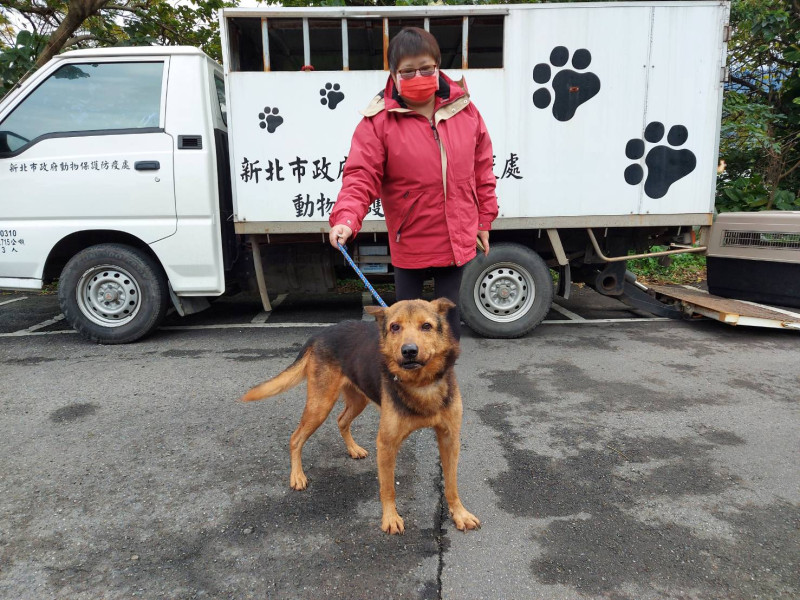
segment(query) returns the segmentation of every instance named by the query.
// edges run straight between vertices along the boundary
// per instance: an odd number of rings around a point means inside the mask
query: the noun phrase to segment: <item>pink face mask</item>
[[[398,76],[396,85],[399,93],[402,97],[414,103],[421,103],[427,101],[435,93],[438,88],[438,68],[433,75],[426,77],[419,75],[411,79],[403,79]]]

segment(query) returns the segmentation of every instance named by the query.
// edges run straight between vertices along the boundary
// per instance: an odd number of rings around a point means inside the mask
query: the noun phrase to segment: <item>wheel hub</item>
[[[113,283],[100,285],[100,294],[99,298],[100,302],[104,302],[106,306],[110,306],[112,304],[118,304],[125,301],[125,293],[122,287]]]
[[[76,290],[78,305],[84,315],[94,322],[104,326],[120,326],[131,321],[140,308],[140,293],[138,283],[127,271],[117,266],[105,265],[88,270],[79,281]]]
[[[475,290],[475,301],[480,311],[488,318],[493,321],[500,322],[513,321],[522,317],[531,309],[535,295],[532,276],[524,268],[512,263],[498,263],[487,268],[476,281]]]

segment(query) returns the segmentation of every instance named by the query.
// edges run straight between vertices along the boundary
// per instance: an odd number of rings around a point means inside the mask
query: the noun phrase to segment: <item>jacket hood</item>
[[[375,96],[365,109],[359,112],[366,117],[371,117],[384,110],[392,110],[403,111],[410,110],[401,97],[390,74],[384,89]],[[434,113],[442,106],[450,103],[463,96],[469,96],[466,83],[463,77],[457,82],[439,70],[439,88],[435,93]]]

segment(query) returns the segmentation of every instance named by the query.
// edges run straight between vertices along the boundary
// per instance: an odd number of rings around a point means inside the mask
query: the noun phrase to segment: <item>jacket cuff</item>
[[[491,231],[492,222],[489,218],[481,217],[479,215],[479,219],[478,230],[481,231]]]
[[[332,226],[340,225],[345,225],[352,230],[352,237],[354,238],[360,230],[358,219],[352,214],[344,213],[337,218],[332,224]]]

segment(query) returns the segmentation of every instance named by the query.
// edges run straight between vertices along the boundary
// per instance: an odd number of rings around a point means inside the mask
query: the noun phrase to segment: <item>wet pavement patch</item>
[[[285,357],[293,360],[302,347],[300,343],[284,347],[236,349],[222,351],[221,354],[227,359],[242,362],[260,361],[275,358]]]
[[[435,438],[430,434],[424,444],[406,443],[399,454],[397,473],[397,506],[406,523],[405,536],[388,536],[380,530],[381,510],[373,443],[361,432],[354,432],[371,451],[369,458],[355,462],[346,455],[335,421],[317,431],[304,458],[310,488],[300,492],[289,489],[288,430],[274,431],[254,425],[234,444],[225,444],[243,425],[207,430],[204,440],[215,448],[213,455],[186,453],[180,463],[181,472],[196,474],[191,479],[177,474],[175,483],[140,472],[116,480],[106,506],[119,506],[119,515],[85,531],[81,519],[93,510],[82,505],[87,483],[81,485],[79,501],[71,518],[81,540],[90,534],[91,545],[75,546],[75,538],[63,538],[59,530],[40,531],[37,545],[58,550],[44,571],[48,591],[59,597],[93,597],[100,588],[115,597],[176,598],[390,598],[437,599],[441,585],[436,575],[441,553],[449,548],[441,527],[440,472],[429,468],[429,461],[422,462],[419,453],[437,452]],[[185,449],[186,441],[201,437],[188,430],[174,445]],[[20,550],[16,560],[35,564],[39,559]],[[174,457],[154,449],[171,471]]]
[[[86,417],[95,413],[97,408],[96,405],[89,403],[77,403],[75,404],[71,404],[56,410],[50,414],[50,420],[56,423],[66,423],[75,421]]]
[[[734,541],[698,535],[690,526],[668,520],[670,516],[644,522],[635,516],[640,505],[657,499],[705,496],[713,498],[739,486],[739,479],[714,462],[710,452],[720,445],[734,446],[744,443],[737,434],[709,428],[693,438],[637,437],[609,432],[589,449],[586,441],[596,439],[597,433],[587,436],[580,425],[559,424],[547,430],[557,447],[572,449],[566,457],[545,456],[522,447],[527,438],[515,432],[513,422],[519,415],[513,403],[495,403],[478,410],[481,420],[495,431],[509,469],[488,480],[503,510],[518,517],[549,520],[533,537],[544,552],[530,563],[531,573],[540,583],[568,585],[582,593],[627,599],[621,589],[632,586],[650,587],[653,583],[683,589],[701,590],[706,598],[793,597],[782,593],[797,589],[800,540],[798,532],[800,508],[786,502],[764,507],[739,507],[713,517],[733,524],[738,538]],[[768,573],[755,573],[765,565],[777,565]],[[768,555],[761,560],[751,561],[752,552]]]
[[[702,404],[714,405],[723,404],[728,399],[723,395],[703,395],[696,391],[690,395],[683,395],[672,387],[652,383],[648,386],[640,383],[615,380],[611,377],[595,378],[584,369],[567,361],[560,361],[536,366],[536,372],[528,375],[533,379],[540,379],[551,388],[545,395],[546,399],[553,401],[560,401],[565,393],[585,398],[577,408],[591,413],[629,411],[679,411]]]
[[[6,359],[2,361],[4,364],[15,365],[28,366],[32,366],[37,365],[43,363],[57,361],[57,358],[47,357],[33,356],[35,357],[15,358]]]
[[[94,540],[93,549],[82,550],[80,558],[68,562],[50,574],[50,587],[73,593],[90,591],[92,578],[113,572],[111,584],[123,597],[143,587],[145,597],[159,597],[158,583],[169,581],[169,597],[251,597],[296,598],[326,598],[359,597],[355,590],[362,589],[367,597],[438,599],[439,584],[434,576],[436,566],[421,567],[423,560],[439,556],[438,531],[414,526],[413,515],[403,510],[403,499],[397,498],[406,521],[406,535],[389,537],[380,530],[380,513],[358,509],[366,501],[377,505],[377,482],[374,470],[312,469],[309,490],[272,495],[252,494],[229,507],[222,522],[209,528],[200,521],[192,527],[176,528],[170,523],[150,523],[141,542],[142,530],[123,526],[100,533]]]
[[[740,436],[732,432],[708,427],[702,427],[698,429],[698,434],[711,443],[716,445],[735,446],[745,445],[746,441]]]
[[[207,354],[207,350],[194,350],[172,349],[160,353],[162,357],[169,358],[201,358]]]
[[[538,392],[536,381],[525,373],[518,370],[498,370],[482,373],[483,377],[489,381],[489,392],[496,393],[508,394],[526,402],[536,403],[545,399],[544,395]]]

